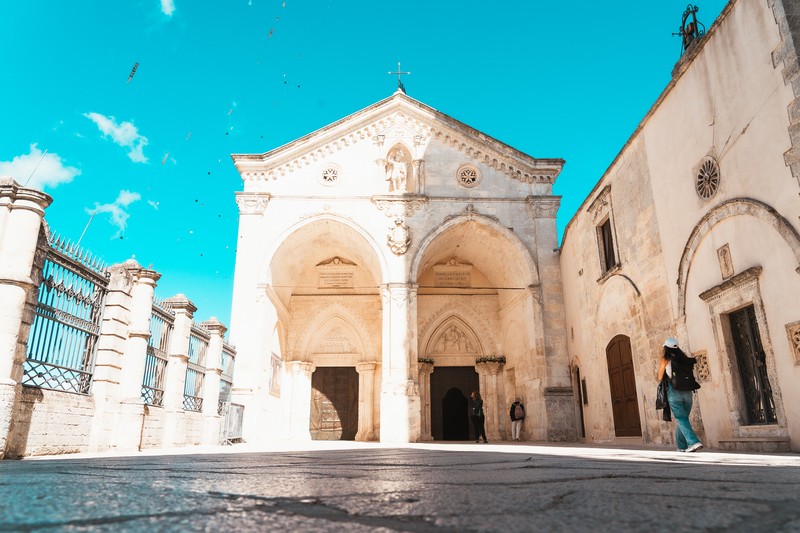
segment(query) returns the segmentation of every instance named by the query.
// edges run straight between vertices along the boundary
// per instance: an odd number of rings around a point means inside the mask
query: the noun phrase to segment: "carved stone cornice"
[[[499,171],[516,180],[524,183],[553,184],[563,165],[563,160],[549,159],[536,160],[531,158],[529,163],[516,158],[512,160],[509,156],[500,146],[495,147],[491,145],[500,143],[487,138],[487,145],[480,145],[468,137],[448,128],[432,128],[434,138],[448,146],[452,147],[489,167]]]
[[[560,203],[560,197],[549,197],[529,196],[527,200],[529,207],[534,218],[556,218]]]
[[[381,211],[389,218],[395,219],[398,218],[407,218],[412,216],[418,211],[427,203],[428,198],[421,196],[388,197],[384,196],[378,197],[372,197],[372,201],[380,211]]]
[[[460,217],[478,218],[479,217],[489,219],[499,223],[501,221],[498,217],[491,215],[487,215],[479,213],[475,208],[473,204],[468,204],[461,213],[457,214],[449,215],[444,218],[443,222],[447,222],[453,219]]]
[[[610,193],[610,185],[606,185],[588,207],[587,210],[591,216],[595,221],[606,214],[610,209],[610,204],[611,200]]]
[[[703,292],[698,297],[707,302],[717,299],[725,292],[735,287],[742,287],[757,282],[762,270],[762,266],[754,266],[722,282],[722,283]]]
[[[236,201],[241,215],[263,214],[271,198],[270,193],[252,192],[236,192]]]

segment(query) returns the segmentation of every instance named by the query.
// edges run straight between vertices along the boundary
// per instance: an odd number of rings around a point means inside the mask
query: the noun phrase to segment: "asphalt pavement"
[[[394,447],[374,443],[314,442],[257,448],[244,445],[163,452],[149,451],[128,456],[113,454],[63,456],[0,462],[0,531],[294,531],[313,532],[410,531],[459,532],[474,531],[664,532],[695,531],[800,531],[800,454],[751,454],[705,451],[689,454],[661,449],[566,445],[431,443]]]

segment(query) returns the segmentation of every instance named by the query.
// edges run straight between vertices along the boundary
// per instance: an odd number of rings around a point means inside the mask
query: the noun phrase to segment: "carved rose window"
[[[720,181],[720,174],[719,167],[715,159],[709,156],[702,161],[697,172],[695,185],[697,194],[703,199],[707,200],[714,196],[718,189]]]
[[[481,176],[477,168],[470,165],[467,165],[460,167],[457,173],[457,177],[459,184],[465,187],[470,188],[476,187],[481,182]]]
[[[332,186],[336,184],[339,178],[339,169],[333,166],[328,166],[323,169],[320,178],[321,184],[328,186]]]

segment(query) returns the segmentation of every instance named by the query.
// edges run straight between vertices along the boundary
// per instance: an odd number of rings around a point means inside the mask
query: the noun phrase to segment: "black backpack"
[[[696,359],[688,357],[682,353],[673,353],[671,360],[672,375],[670,381],[673,389],[680,391],[693,391],[699,389],[700,385],[696,380],[693,373],[693,368],[696,363]]]

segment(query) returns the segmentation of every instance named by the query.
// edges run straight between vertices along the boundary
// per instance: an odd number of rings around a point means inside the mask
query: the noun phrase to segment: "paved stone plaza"
[[[180,455],[139,454],[131,457],[95,456],[0,462],[0,531],[70,530],[74,531],[648,531],[800,531],[800,456],[787,454],[765,455],[710,452],[687,454],[664,450],[542,445],[413,444],[400,448],[375,444],[314,442],[297,449],[254,450],[245,446],[199,450]]]

